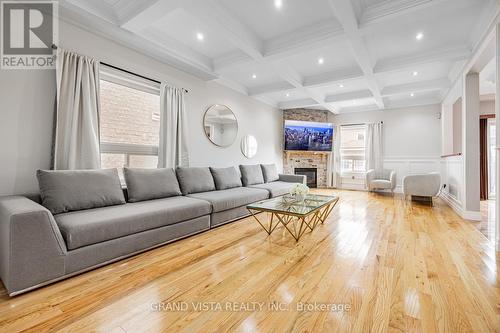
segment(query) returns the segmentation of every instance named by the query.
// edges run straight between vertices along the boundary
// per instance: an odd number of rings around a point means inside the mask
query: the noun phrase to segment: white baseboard
[[[480,221],[481,219],[481,215],[480,211],[467,211],[462,208],[461,203],[451,196],[446,192],[442,191],[439,196],[444,201],[461,217],[464,219],[476,221]]]

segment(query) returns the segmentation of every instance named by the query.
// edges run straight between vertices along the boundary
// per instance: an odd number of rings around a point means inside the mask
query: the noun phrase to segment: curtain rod
[[[343,124],[339,126],[343,126],[346,127],[349,126],[360,126],[368,124],[366,123],[355,123],[353,124]],[[383,121],[380,121],[381,124],[383,124]]]
[[[152,82],[159,84],[161,84],[161,82],[157,80],[141,75],[125,69],[103,62],[100,62],[100,64],[104,65],[111,68],[125,72],[125,73],[133,75]],[[52,49],[56,49],[58,48],[54,43],[52,46]],[[189,92],[187,89],[183,88],[184,92],[188,93]]]

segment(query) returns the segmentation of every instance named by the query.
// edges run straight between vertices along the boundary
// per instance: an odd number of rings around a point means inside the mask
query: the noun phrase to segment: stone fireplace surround
[[[329,152],[322,152],[284,151],[283,156],[283,168],[285,174],[294,174],[295,168],[317,168],[317,188],[323,188],[327,187],[327,167]],[[320,122],[328,122],[328,111],[324,110],[302,109],[290,109],[286,110],[283,110],[283,126],[285,120],[294,120]]]

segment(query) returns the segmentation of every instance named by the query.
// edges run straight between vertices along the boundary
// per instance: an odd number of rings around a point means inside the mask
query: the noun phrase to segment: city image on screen
[[[314,151],[332,151],[333,129],[333,124],[329,123],[311,122],[304,121],[286,120],[285,123],[284,134],[285,150]]]

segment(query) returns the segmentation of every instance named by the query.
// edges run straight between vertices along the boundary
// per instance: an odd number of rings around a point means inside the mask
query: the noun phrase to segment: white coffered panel
[[[62,14],[79,24],[192,74],[204,80],[213,80],[252,97],[281,108],[308,107],[329,110],[333,112],[349,112],[434,103],[439,103],[454,79],[454,72],[471,54],[481,34],[499,12],[500,6],[496,0],[107,0],[61,0]],[[491,89],[491,80],[485,79],[482,84],[483,90]]]

